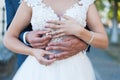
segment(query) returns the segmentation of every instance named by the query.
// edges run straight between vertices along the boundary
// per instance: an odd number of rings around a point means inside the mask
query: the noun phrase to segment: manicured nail
[[[46,50],[49,50],[49,47],[46,47]]]

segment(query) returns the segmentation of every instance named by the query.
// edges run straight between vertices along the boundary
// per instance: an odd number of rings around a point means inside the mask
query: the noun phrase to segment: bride
[[[18,10],[9,28],[4,37],[4,43],[6,47],[14,52],[18,53],[22,53],[26,55],[30,55],[28,57],[20,68],[17,72],[13,79],[14,80],[95,80],[95,77],[93,69],[89,59],[88,58],[85,51],[80,52],[77,54],[73,56],[63,60],[56,60],[56,58],[55,54],[62,51],[55,50],[53,51],[48,51],[46,47],[46,49],[38,49],[29,47],[25,45],[21,42],[19,41],[18,37],[22,30],[31,22],[33,27],[31,28],[34,30],[45,30],[46,32],[43,36],[51,35],[52,37],[51,41],[49,42],[57,42],[61,41],[62,43],[62,39],[70,35],[73,35],[84,41],[90,45],[99,48],[106,48],[108,45],[108,39],[106,33],[98,15],[96,8],[94,4],[94,0],[22,0]],[[89,28],[93,31],[89,31],[84,28],[88,23]]]

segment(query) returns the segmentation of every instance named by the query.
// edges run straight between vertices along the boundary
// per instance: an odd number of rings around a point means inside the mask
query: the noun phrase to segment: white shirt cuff
[[[83,52],[85,55],[90,45],[87,45],[86,49],[84,50],[83,51]]]
[[[25,32],[23,35],[23,41],[25,44],[26,45],[30,46],[30,45],[26,40],[26,34],[29,32]]]

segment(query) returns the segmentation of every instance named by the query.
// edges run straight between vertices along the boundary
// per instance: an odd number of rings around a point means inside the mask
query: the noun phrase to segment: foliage
[[[95,4],[96,4],[97,9],[101,11],[102,10],[104,10],[105,6],[103,3],[103,0],[96,0]]]
[[[118,4],[118,10],[117,14],[118,12],[118,17],[117,18],[119,23],[120,21],[120,1]]]
[[[120,2],[120,0],[107,0],[110,2],[115,1],[116,2]]]
[[[111,4],[108,14],[108,18],[111,19],[114,17],[115,17],[114,14],[115,11],[117,12],[117,21],[120,22],[120,0],[96,0],[96,4],[97,8],[99,11],[103,11],[105,7],[104,3],[102,2],[107,1],[109,1],[110,5]],[[115,10],[113,9],[113,3],[117,3],[118,4],[114,6],[117,6],[117,10]]]

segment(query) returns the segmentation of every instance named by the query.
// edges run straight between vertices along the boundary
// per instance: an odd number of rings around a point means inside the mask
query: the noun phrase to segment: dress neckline
[[[41,0],[41,4],[45,7],[51,10],[53,13],[55,15],[59,18],[64,15],[70,10],[73,9],[77,4],[77,6],[81,6],[83,5],[79,2],[82,0],[78,0],[78,2],[73,3],[73,4],[63,11],[63,13],[59,14],[57,14],[55,10],[49,5],[48,5],[43,2],[45,0]]]

